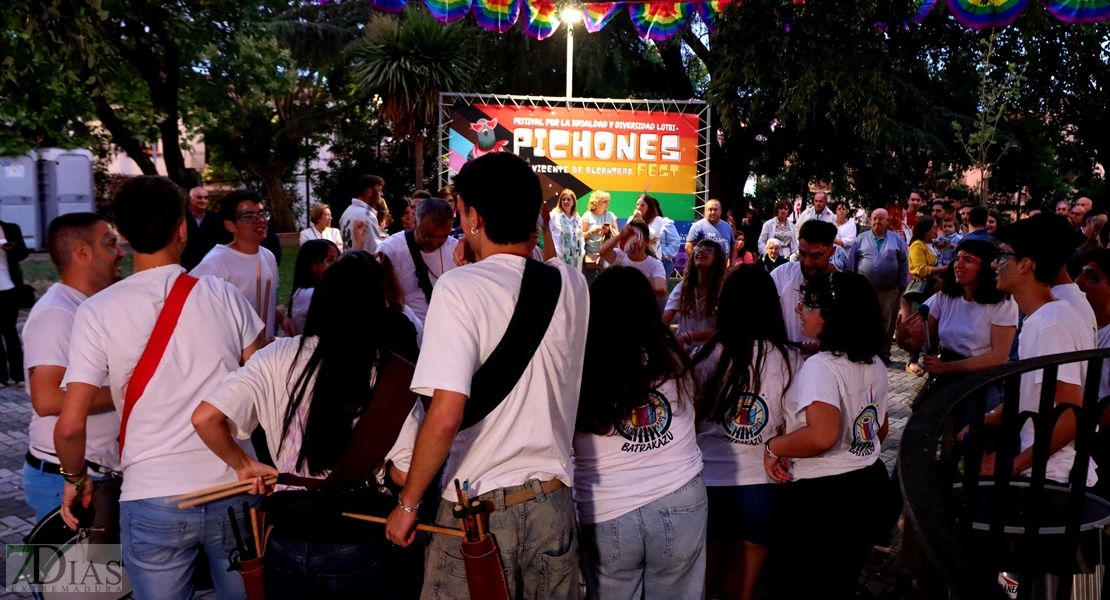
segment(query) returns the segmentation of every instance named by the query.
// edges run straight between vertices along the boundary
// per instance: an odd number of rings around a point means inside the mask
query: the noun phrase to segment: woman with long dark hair
[[[722,600],[753,600],[777,522],[777,493],[781,487],[769,477],[764,467],[764,440],[778,434],[785,420],[784,400],[802,360],[796,350],[790,348],[774,281],[764,269],[755,265],[741,265],[729,273],[721,290],[716,332],[697,356],[697,371],[706,380],[699,396],[698,444],[702,452],[709,503],[706,580],[707,596],[717,593]]]
[[[676,336],[679,342],[689,350],[693,351],[712,336],[716,325],[718,299],[728,260],[720,243],[706,239],[698,242],[684,272],[682,281],[675,286],[667,300],[663,314],[663,322],[669,325],[677,315],[679,321]]]
[[[660,205],[657,199],[647,194],[643,194],[637,201],[635,210],[628,221],[641,220],[649,227],[649,237],[646,241],[653,256],[662,259],[660,240],[664,223]]]
[[[309,239],[302,244],[298,252],[294,268],[292,288],[289,306],[289,313],[298,334],[303,332],[314,289],[319,282],[325,270],[339,258],[339,248],[332,241],[325,239]]]
[[[348,252],[325,272],[313,296],[304,335],[278,339],[258,352],[211,393],[193,413],[193,424],[208,447],[237,471],[241,479],[257,477],[253,493],[264,493],[261,476],[278,472],[249,458],[232,438],[231,423],[240,439],[260,424],[265,431],[271,455],[281,472],[322,479],[334,468],[352,439],[354,427],[368,405],[382,364],[395,347],[415,347],[415,329],[400,316],[405,328],[382,333],[382,323],[388,313],[383,296],[380,267],[366,251]],[[393,598],[396,585],[390,564],[391,546],[385,543],[380,526],[364,526],[331,510],[298,515],[297,523],[276,526],[266,548],[266,584],[268,598],[355,597]],[[403,482],[423,407],[417,402],[387,460],[392,460],[394,479]],[[356,512],[387,511],[395,502],[369,489],[350,493],[333,508]],[[358,310],[351,310],[351,298],[358,298]]]
[[[581,534],[580,547],[589,599],[621,598],[702,599],[704,595],[705,544],[707,508],[705,487],[700,474],[703,465],[696,440],[694,396],[696,392],[689,358],[664,323],[649,284],[637,270],[625,267],[615,267],[602,272],[591,287],[590,316],[584,364],[605,366],[604,380],[584,377],[579,403],[574,441],[575,459],[574,497]],[[611,329],[616,322],[631,323],[614,336]]]
[[[838,272],[814,276],[803,288],[803,299],[796,308],[803,325],[803,334],[819,340],[819,352],[807,360],[798,373],[786,403],[786,434],[765,441],[765,469],[772,479],[786,484],[780,492],[779,511],[791,518],[783,519],[771,552],[783,570],[771,579],[775,598],[795,599],[812,596],[814,582],[820,582],[823,598],[837,600],[855,597],[859,572],[888,519],[882,508],[890,485],[884,465],[879,458],[888,428],[886,367],[880,357],[885,335],[876,294],[862,274]],[[797,577],[797,565],[805,565],[806,577]]]

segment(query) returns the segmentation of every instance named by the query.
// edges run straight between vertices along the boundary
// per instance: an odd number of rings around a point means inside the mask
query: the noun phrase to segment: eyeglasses
[[[252,224],[267,221],[270,217],[272,213],[268,210],[263,210],[257,213],[244,213],[236,216],[236,221],[248,224]]]
[[[811,306],[805,303],[805,301],[799,301],[796,307],[796,310],[801,313],[809,315],[814,314],[821,309],[819,306]]]
[[[831,250],[822,250],[814,252],[809,252],[802,250],[798,250],[797,257],[799,261],[806,260],[822,260],[827,258]]]

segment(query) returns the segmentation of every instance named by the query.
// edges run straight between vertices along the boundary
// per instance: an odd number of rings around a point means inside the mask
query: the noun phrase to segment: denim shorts
[[[759,484],[755,485],[708,487],[709,512],[708,523],[708,542],[724,541],[729,538],[739,538],[757,545],[768,546],[772,539],[776,521],[776,509],[778,494],[782,484]]]

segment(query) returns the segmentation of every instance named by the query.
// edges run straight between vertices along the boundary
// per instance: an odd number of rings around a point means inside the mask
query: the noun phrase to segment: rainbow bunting
[[[1101,22],[1110,18],[1110,0],[1050,0],[1046,5],[1046,9],[1061,21],[1070,24],[1088,24]]]
[[[928,15],[935,7],[938,3],[938,0],[918,0],[918,9],[913,19],[915,23],[922,23]]]
[[[729,0],[710,0],[705,2],[699,2],[695,3],[696,10],[705,24],[710,34],[717,33],[717,26],[721,15],[725,7],[732,2]]]
[[[1028,0],[947,0],[947,4],[954,17],[962,24],[967,27],[973,29],[1002,28],[1011,25],[1028,5]]]
[[[408,1],[409,0],[372,0],[372,6],[377,10],[383,12],[396,14],[402,12]]]
[[[473,0],[473,13],[479,25],[485,29],[497,33],[504,33],[514,26],[519,16],[520,10],[520,3],[528,0]]]
[[[429,11],[436,20],[444,23],[448,23],[456,21],[465,17],[471,8],[471,0],[424,0]]]
[[[560,25],[560,21],[557,12],[557,5],[551,0],[526,0],[527,18],[522,20],[523,31],[528,36],[538,40],[543,40],[554,34]]]
[[[641,3],[629,5],[629,13],[634,27],[642,38],[657,41],[663,41],[670,38],[684,26],[689,19],[691,10],[687,3]]]
[[[623,2],[613,2],[609,3],[586,3],[583,15],[584,27],[588,33],[597,33],[608,24],[608,23],[624,4]]]

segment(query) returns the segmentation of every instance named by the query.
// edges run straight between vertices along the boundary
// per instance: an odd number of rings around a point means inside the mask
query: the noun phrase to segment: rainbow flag
[[[1059,20],[1071,24],[1088,24],[1106,21],[1110,16],[1110,0],[1050,0],[1044,7]]]
[[[596,33],[606,26],[613,17],[624,4],[623,2],[611,2],[609,3],[586,3],[584,7],[583,18],[585,28],[588,33]]]
[[[409,0],[372,0],[372,6],[377,10],[383,12],[396,14],[402,12],[408,1]]]
[[[456,21],[463,18],[470,12],[471,6],[471,0],[424,0],[429,11],[435,19],[443,23],[448,23]]]
[[[554,34],[560,25],[560,21],[557,12],[557,5],[551,0],[526,0],[527,19],[522,20],[523,31],[528,36],[538,40],[543,40]]]
[[[696,10],[705,24],[710,34],[717,33],[717,26],[721,15],[725,7],[732,2],[730,0],[710,0],[708,1],[695,3]]]
[[[485,29],[497,33],[504,33],[514,26],[519,16],[520,10],[520,3],[528,0],[473,0],[473,13],[479,25]]]
[[[1013,23],[1028,6],[1028,0],[947,0],[947,4],[954,17],[962,24],[971,29],[982,29],[1006,27]]]
[[[629,13],[634,27],[642,38],[657,41],[663,41],[669,38],[682,29],[689,19],[691,8],[688,3],[676,3],[655,2],[651,3],[629,4]]]

